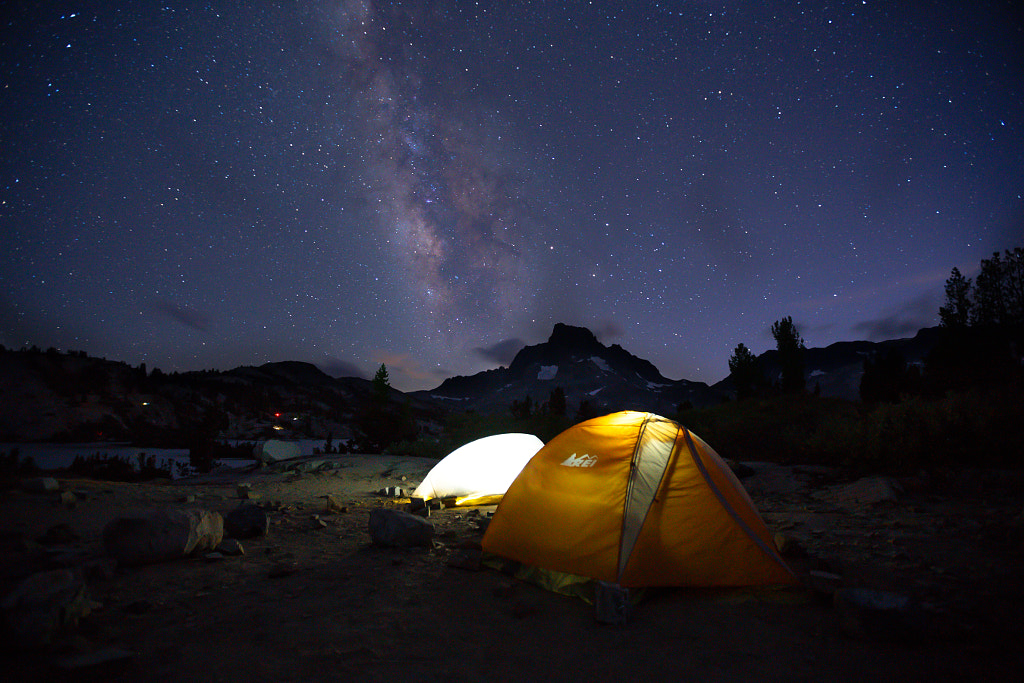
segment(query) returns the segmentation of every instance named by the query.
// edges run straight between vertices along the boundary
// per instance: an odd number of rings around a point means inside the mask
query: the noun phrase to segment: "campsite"
[[[372,510],[408,510],[409,497],[438,461],[400,455],[324,455],[313,467],[282,463],[180,479],[129,483],[57,478],[55,491],[26,480],[3,496],[5,577],[70,568],[87,592],[87,605],[74,629],[55,633],[48,644],[28,647],[6,638],[4,671],[8,680],[400,680],[404,681],[551,680],[737,680],[748,678],[771,681],[1010,680],[1022,664],[1014,624],[1021,603],[1020,560],[1024,529],[1019,500],[1020,474],[964,470],[946,480],[867,476],[852,480],[841,469],[765,463],[731,463],[797,581],[788,586],[748,588],[654,588],[643,591],[621,624],[598,621],[594,604],[541,588],[481,561],[481,540],[497,509],[495,505],[442,506],[421,519],[433,528],[429,546],[392,547],[374,543],[367,529]],[[236,541],[242,554],[201,551],[184,558],[139,565],[118,564],[103,550],[104,529],[117,514],[150,509],[209,510],[227,516],[240,507],[265,512],[265,531]],[[906,602],[873,604],[865,596]]]

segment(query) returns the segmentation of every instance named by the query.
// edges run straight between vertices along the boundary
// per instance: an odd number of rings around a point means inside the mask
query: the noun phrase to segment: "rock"
[[[254,450],[255,459],[259,462],[265,464],[271,464],[296,458],[301,455],[301,449],[299,445],[295,443],[276,440],[268,440],[257,445]]]
[[[91,652],[65,657],[57,661],[57,666],[66,670],[80,670],[109,665],[116,662],[126,662],[135,657],[135,653],[122,647],[109,647]]]
[[[236,494],[238,498],[244,500],[257,499],[260,497],[258,493],[252,491],[252,485],[247,482],[236,484]]]
[[[338,500],[331,495],[326,496],[325,511],[327,513],[342,513],[347,512],[347,507],[339,502]]]
[[[839,616],[841,629],[849,636],[863,640],[886,641],[906,641],[915,640],[923,634],[925,615],[917,602],[908,596],[897,593],[861,588],[841,588],[834,593],[834,604]]]
[[[241,556],[245,554],[244,548],[238,540],[234,539],[224,539],[214,550],[226,556]]]
[[[80,570],[84,578],[88,581],[108,581],[115,576],[117,561],[111,558],[101,557],[96,557],[88,560],[80,566]]]
[[[36,477],[27,479],[22,482],[22,489],[27,492],[34,493],[48,493],[60,491],[60,484],[55,478],[49,477]]]
[[[228,513],[224,521],[226,534],[237,539],[244,539],[265,536],[269,532],[270,520],[266,512],[258,506],[246,504],[242,504]]]
[[[894,480],[887,477],[878,476],[863,478],[847,485],[839,487],[832,492],[830,496],[835,503],[858,503],[871,505],[883,502],[891,502],[896,501],[901,490],[898,483]]]
[[[379,508],[370,511],[368,528],[373,544],[397,547],[408,547],[417,546],[432,547],[434,528],[431,523],[422,518],[403,511]]]
[[[814,593],[831,598],[834,598],[835,593],[843,587],[844,581],[842,576],[830,572],[819,570],[810,570],[806,580],[807,587]]]
[[[755,474],[755,470],[751,467],[742,463],[728,459],[724,459],[726,464],[738,479],[744,479],[752,476]]]
[[[3,600],[2,607],[5,624],[18,645],[33,647],[44,646],[50,643],[60,632],[77,627],[79,620],[91,613],[93,604],[89,597],[85,584],[78,580],[70,570],[60,569],[35,574],[25,579]]]
[[[197,509],[182,510],[169,508],[132,516],[119,517],[107,524],[103,531],[103,541],[106,553],[124,565],[141,565],[183,558],[194,552],[214,548],[222,541],[224,533],[224,520],[219,513]]]
[[[60,503],[67,507],[74,507],[78,501],[77,497],[74,492],[68,491],[63,491],[60,495]]]
[[[80,537],[65,523],[60,523],[48,528],[44,534],[37,538],[38,542],[43,545],[62,545],[72,543],[79,540]]]
[[[782,557],[791,558],[802,557],[806,555],[806,552],[802,545],[793,537],[783,533],[779,532],[774,534],[774,542],[779,553]]]
[[[268,571],[268,578],[281,578],[289,576],[297,572],[297,564],[293,562],[278,562],[273,564]]]
[[[472,571],[477,571],[481,570],[482,551],[478,550],[465,549],[454,552],[448,557],[447,566]]]
[[[138,615],[148,613],[153,609],[154,605],[153,603],[145,599],[141,599],[128,604],[123,607],[123,610],[131,614]]]

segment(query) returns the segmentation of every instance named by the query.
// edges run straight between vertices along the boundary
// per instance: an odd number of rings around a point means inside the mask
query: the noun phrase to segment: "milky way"
[[[422,9],[422,3],[390,4],[377,9],[367,2],[347,2],[321,11],[319,17],[340,61],[340,77],[359,112],[365,141],[363,190],[369,205],[401,265],[408,269],[415,292],[438,327],[467,324],[479,331],[503,319],[506,311],[519,304],[529,285],[528,271],[523,264],[523,246],[530,239],[517,215],[524,209],[515,172],[500,162],[505,155],[497,122],[485,120],[486,113],[474,112],[469,102],[445,102],[447,84],[458,76],[427,60],[413,41],[439,30],[444,20]]]

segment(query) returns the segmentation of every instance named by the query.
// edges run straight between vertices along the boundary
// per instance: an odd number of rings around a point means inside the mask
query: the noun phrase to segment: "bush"
[[[736,460],[769,461],[786,464],[817,464],[846,467],[859,472],[908,473],[935,467],[1022,467],[1024,463],[1019,444],[1024,442],[1024,421],[1020,420],[1021,391],[1011,390],[951,394],[932,400],[918,397],[896,404],[884,403],[871,407],[834,399],[820,399],[804,396],[730,403],[703,409],[681,411],[676,418],[713,447],[721,456]]]

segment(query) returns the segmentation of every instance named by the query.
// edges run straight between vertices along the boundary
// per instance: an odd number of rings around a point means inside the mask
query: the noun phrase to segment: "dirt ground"
[[[366,527],[371,508],[402,505],[377,493],[386,486],[412,487],[424,477],[432,462],[391,456],[340,456],[345,467],[321,474],[258,472],[136,484],[61,479],[62,490],[74,492],[76,501],[62,503],[57,495],[8,490],[0,496],[0,586],[5,594],[29,572],[66,565],[83,574],[96,609],[73,631],[41,650],[0,649],[5,680],[304,681],[382,681],[629,680],[888,681],[1017,680],[1023,664],[1018,623],[1022,606],[1021,486],[993,475],[903,481],[895,498],[863,503],[843,495],[849,481],[824,470],[761,465],[744,482],[769,527],[780,535],[789,563],[807,585],[783,590],[659,590],[646,595],[623,626],[598,623],[592,604],[546,591],[491,569],[470,570],[449,566],[450,557],[479,541],[491,507],[441,510],[430,517],[436,533],[432,550],[373,547]],[[242,541],[245,555],[213,560],[197,557],[141,567],[120,568],[104,558],[100,538],[104,525],[122,512],[168,506],[205,508],[226,513],[239,504],[236,483],[248,481],[257,502],[273,508],[269,535]],[[868,626],[869,638],[851,636],[817,572],[839,576],[843,585],[899,592],[920,602],[924,621],[897,635]],[[327,495],[344,504],[345,511],[326,512]]]

